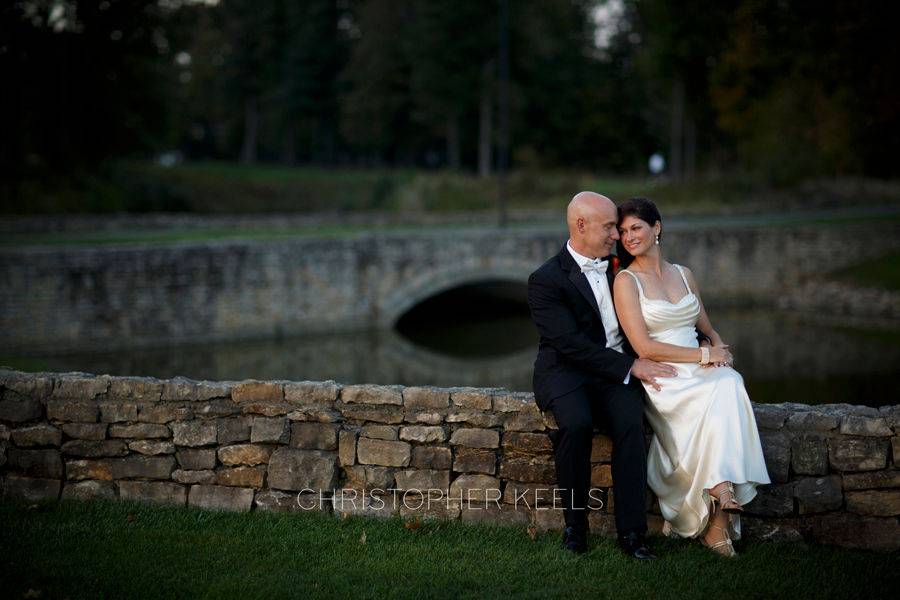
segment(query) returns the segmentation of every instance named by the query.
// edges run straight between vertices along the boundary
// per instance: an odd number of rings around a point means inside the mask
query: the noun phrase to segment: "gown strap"
[[[674,266],[677,268],[680,274],[688,293],[693,293],[687,280],[682,267],[681,265],[675,264]]]
[[[626,273],[631,276],[634,280],[637,286],[640,296],[646,298],[641,284],[638,277],[632,272],[627,269],[623,269],[622,272]]]

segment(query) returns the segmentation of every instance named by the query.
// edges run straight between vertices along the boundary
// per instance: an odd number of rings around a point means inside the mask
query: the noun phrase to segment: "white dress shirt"
[[[623,340],[620,330],[606,274],[598,271],[589,271],[584,273],[594,294],[595,299],[599,308],[607,339],[606,347],[621,353],[623,352]],[[575,251],[567,241],[567,248],[579,268],[590,263],[600,263],[600,259],[592,259],[584,256]],[[627,384],[630,380],[630,370],[623,383]]]

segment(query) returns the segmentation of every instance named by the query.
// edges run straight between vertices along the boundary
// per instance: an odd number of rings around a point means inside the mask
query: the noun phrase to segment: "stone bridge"
[[[23,246],[0,250],[0,328],[6,352],[54,351],[122,348],[183,342],[262,338],[315,332],[391,326],[408,310],[428,298],[458,286],[489,281],[518,282],[524,285],[530,272],[560,249],[567,236],[561,227],[459,227],[408,233],[367,233],[343,237],[253,241],[188,242],[94,246]],[[663,242],[667,258],[694,268],[706,301],[724,305],[749,305],[770,302],[777,293],[815,275],[899,250],[900,223],[879,223],[879,235],[873,237],[871,223],[810,226],[754,227],[743,226],[697,227],[667,225]]]

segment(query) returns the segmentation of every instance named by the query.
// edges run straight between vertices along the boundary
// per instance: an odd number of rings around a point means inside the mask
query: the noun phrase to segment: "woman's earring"
[[[656,245],[659,245],[659,237],[657,234],[656,237],[655,241]]]

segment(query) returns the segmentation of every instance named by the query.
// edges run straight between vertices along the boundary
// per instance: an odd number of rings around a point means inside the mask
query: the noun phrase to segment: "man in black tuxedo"
[[[611,294],[613,274],[608,265],[612,248],[618,238],[616,206],[607,198],[591,192],[581,192],[572,199],[566,212],[570,238],[563,249],[534,272],[528,279],[528,301],[532,317],[541,337],[534,366],[533,385],[536,402],[542,411],[551,410],[559,429],[553,437],[555,464],[565,520],[564,547],[578,554],[587,550],[587,504],[590,482],[590,456],[595,421],[613,440],[612,470],[615,498],[615,516],[619,545],[628,555],[645,560],[656,558],[646,545],[646,453],[643,432],[643,390],[638,379],[658,388],[656,378],[676,376],[673,366],[635,357],[619,329]]]

